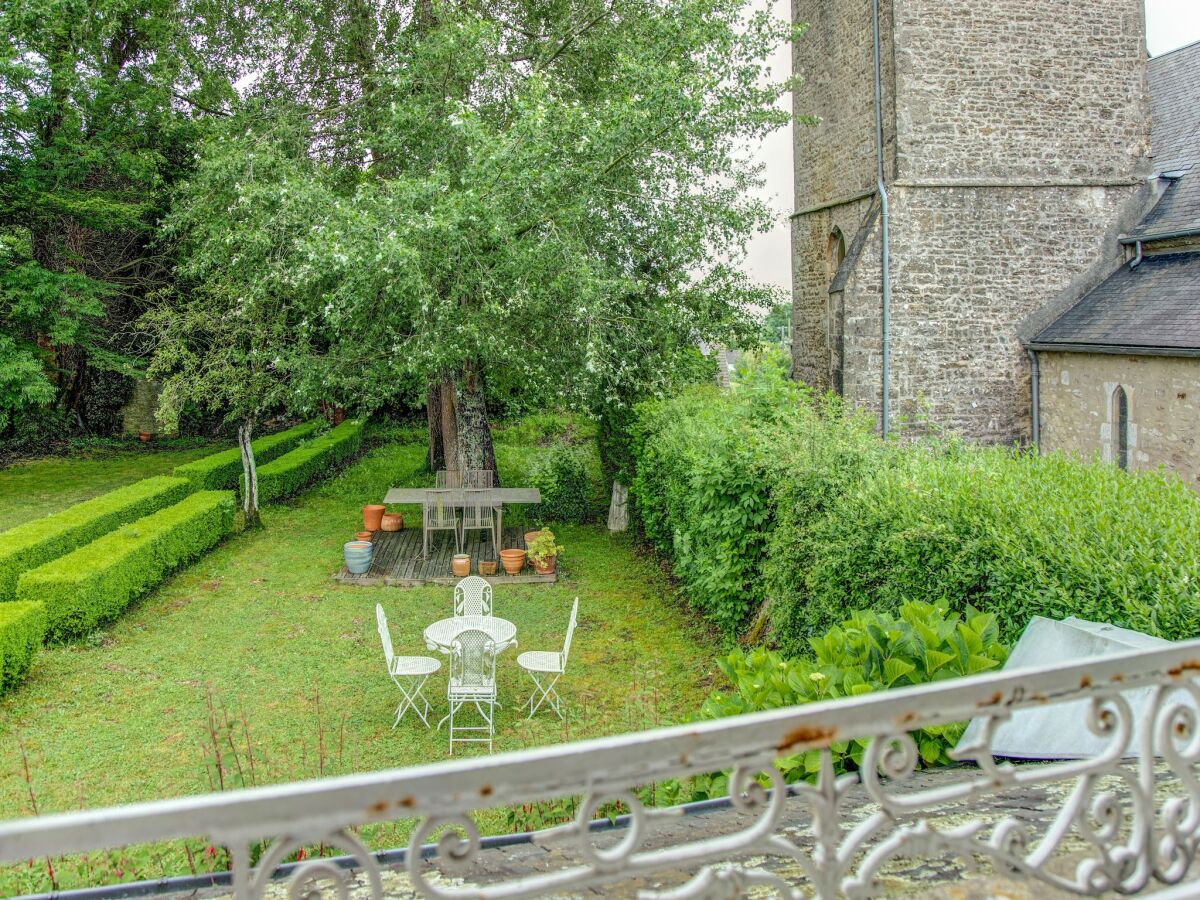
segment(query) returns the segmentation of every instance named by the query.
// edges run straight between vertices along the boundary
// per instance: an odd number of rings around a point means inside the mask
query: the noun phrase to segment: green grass
[[[169,474],[175,466],[205,456],[228,442],[197,444],[189,442],[187,447],[162,449],[151,446],[125,450],[101,449],[77,456],[44,458],[20,461],[0,470],[0,532],[150,476]]]
[[[98,641],[45,650],[27,681],[0,701],[0,819],[29,814],[31,788],[42,813],[209,791],[214,773],[208,707],[234,720],[233,741],[245,763],[245,720],[254,754],[256,783],[381,769],[447,759],[446,731],[426,731],[410,714],[394,732],[390,729],[399,694],[386,676],[373,605],[384,604],[397,653],[427,654],[420,635],[426,624],[450,614],[451,592],[446,586],[411,589],[342,586],[333,581],[342,545],[361,525],[360,505],[378,500],[390,485],[428,483],[422,446],[389,444],[372,448],[352,467],[289,504],[264,510],[265,529],[237,535],[134,606]],[[498,659],[499,696],[505,708],[497,716],[496,751],[645,728],[682,720],[696,711],[718,677],[715,639],[695,622],[652,561],[636,555],[630,539],[595,526],[556,528],[564,547],[558,584],[497,588],[496,611],[517,625],[520,650],[560,647],[573,597],[580,596],[580,622],[561,692],[571,711],[566,724],[544,710],[530,723],[517,712],[529,689],[512,649]],[[192,863],[179,843],[55,863],[61,887],[220,868],[200,840],[191,843]],[[0,892],[49,889],[45,861],[0,872]],[[413,823],[401,821],[364,829],[364,836],[376,847],[401,845]],[[426,687],[437,718],[445,713],[445,665]],[[498,454],[506,484],[522,483],[506,462],[520,455],[508,448]],[[501,811],[480,819],[486,831],[507,830]],[[225,743],[226,787],[240,783]],[[485,752],[469,746],[455,755]]]

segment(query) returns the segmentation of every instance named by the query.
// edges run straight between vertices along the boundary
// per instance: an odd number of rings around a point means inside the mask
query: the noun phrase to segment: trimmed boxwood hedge
[[[361,445],[364,422],[349,419],[328,432],[258,469],[258,485],[260,502],[267,502],[288,496],[298,491],[356,453]]]
[[[195,490],[187,479],[167,476],[157,476],[139,481],[45,517],[25,523],[0,535],[0,602],[13,599],[19,577],[25,572],[63,556],[118,527],[178,502]]]
[[[45,606],[39,602],[9,602],[0,604],[0,691],[6,690],[26,677],[38,648],[43,641],[47,620]]]
[[[173,475],[186,478],[193,483],[196,490],[240,489],[242,467],[240,450],[235,447],[176,467],[173,471]],[[256,465],[267,463],[295,448],[300,442],[310,437],[323,424],[322,420],[313,420],[273,434],[261,437],[252,442]]]
[[[22,575],[17,588],[18,600],[43,601],[47,609],[47,641],[60,641],[84,635],[119,615],[128,604],[155,586],[170,572],[206,552],[232,530],[236,496],[230,491],[206,491],[193,494],[177,504],[130,523],[69,554]]]

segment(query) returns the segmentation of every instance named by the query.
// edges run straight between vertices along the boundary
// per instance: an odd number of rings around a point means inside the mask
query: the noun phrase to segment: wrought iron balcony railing
[[[301,847],[323,842],[352,856],[373,896],[384,894],[383,865],[356,835],[356,826],[385,820],[416,819],[405,864],[412,888],[424,896],[439,898],[508,898],[570,892],[671,871],[688,873],[686,882],[644,896],[733,896],[760,885],[788,897],[870,896],[883,867],[895,858],[953,854],[989,862],[999,874],[1035,880],[1078,895],[1159,890],[1187,879],[1200,838],[1200,739],[1194,706],[1200,698],[1200,640],[1156,650],[1061,666],[993,674],[753,715],[525,751],[367,774],[0,823],[0,861],[14,861],[200,835],[231,850],[233,892],[240,898],[260,897],[283,861]],[[434,875],[433,861],[467,870],[480,859],[480,835],[472,816],[481,809],[568,796],[582,796],[576,820],[547,834],[571,850],[553,870],[473,881]],[[993,729],[1021,709],[1074,702],[1082,712],[1080,725],[1104,740],[1104,750],[1091,758],[1020,767],[995,760],[990,752]],[[749,822],[726,832],[663,843],[652,840],[657,826],[672,811],[643,807],[636,786],[728,769],[732,803]],[[981,737],[970,754],[979,767],[917,791],[896,789],[919,763],[911,731],[981,717]],[[1038,828],[1011,815],[973,820],[989,798],[1022,786],[1057,784],[1063,787],[1050,820]],[[345,869],[317,857],[289,867],[290,896],[339,895]],[[785,786],[775,760],[805,750],[820,751],[816,782]],[[866,743],[860,771],[836,775],[830,745],[857,737]],[[590,824],[600,807],[616,799],[628,810],[627,821],[604,842]],[[804,838],[780,827],[785,806],[801,802],[812,811]],[[869,812],[850,821],[844,815],[844,798],[852,788],[870,796]],[[762,862],[785,858],[796,875],[782,876]],[[268,847],[251,867],[250,847],[264,841]],[[1188,883],[1163,895],[1194,896]],[[1061,866],[1061,850],[1071,844],[1071,867]],[[961,810],[951,825],[944,824],[946,808]],[[436,860],[419,849],[433,841]]]

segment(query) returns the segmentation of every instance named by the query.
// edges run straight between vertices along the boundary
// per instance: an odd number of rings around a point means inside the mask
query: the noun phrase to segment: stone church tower
[[[887,378],[891,428],[925,418],[976,439],[999,442],[1026,441],[1030,438],[1030,362],[1022,343],[1078,297],[1084,283],[1120,264],[1118,234],[1135,223],[1149,201],[1149,120],[1142,0],[971,0],[879,0],[878,72],[888,244]],[[793,217],[793,375],[817,387],[838,390],[858,406],[881,413],[885,330],[880,238],[885,214],[877,180],[877,111],[872,0],[793,0],[793,18],[810,26],[794,47],[795,115],[819,120],[795,129],[795,210]]]

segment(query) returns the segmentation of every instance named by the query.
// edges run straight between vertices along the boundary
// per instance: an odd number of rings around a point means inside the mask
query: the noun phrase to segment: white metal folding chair
[[[463,514],[461,526],[462,539],[465,544],[467,530],[480,530],[488,532],[493,540],[494,557],[499,555],[499,539],[497,533],[497,516],[492,491],[487,489],[463,489]]]
[[[456,741],[462,743],[472,742],[487,743],[490,752],[493,746],[496,699],[495,661],[496,647],[488,633],[477,629],[467,629],[457,635],[451,646],[448,691],[449,713],[443,721],[449,720],[449,742],[451,755]],[[455,717],[466,704],[473,704],[485,724],[474,726],[455,725]],[[486,734],[486,737],[456,737],[456,733]]]
[[[459,488],[463,487],[462,471],[451,469],[439,469],[435,476],[435,488]]]
[[[530,651],[521,653],[516,661],[534,683],[534,689],[525,706],[529,708],[529,719],[543,703],[549,706],[562,718],[561,698],[556,690],[556,684],[560,677],[564,674],[576,625],[579,599],[576,597],[573,604],[562,652]]]
[[[381,605],[377,603],[376,608],[378,629],[382,644],[389,675],[401,692],[403,699],[397,708],[393,731],[410,707],[427,727],[430,704],[424,696],[422,690],[429,676],[437,672],[441,666],[441,662],[434,658],[423,656],[396,656],[393,651],[386,615]],[[411,682],[407,688],[401,679],[407,679]],[[417,706],[418,700],[423,704],[423,708]]]
[[[453,615],[458,616],[476,615],[485,616],[493,615],[493,603],[492,586],[487,580],[478,576],[468,576],[457,583],[454,589],[453,600]]]
[[[455,505],[451,501],[458,491],[451,489],[426,491],[423,503],[423,545],[422,558],[428,558],[430,537],[431,532],[440,530],[453,532],[456,552],[461,552],[461,542]]]

